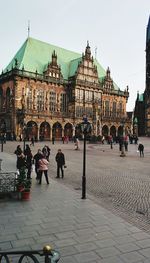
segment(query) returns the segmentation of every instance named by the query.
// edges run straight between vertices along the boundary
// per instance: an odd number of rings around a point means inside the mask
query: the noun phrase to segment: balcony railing
[[[16,69],[18,68],[13,68],[12,70],[8,71],[5,72],[0,75],[0,79],[2,79],[10,77],[13,75],[18,75],[22,77],[28,77],[32,79],[38,79],[38,80],[51,82],[57,84],[68,84],[68,80],[62,79],[57,79],[52,77],[46,76],[42,75],[44,74],[40,74],[37,72],[32,72],[24,70]]]

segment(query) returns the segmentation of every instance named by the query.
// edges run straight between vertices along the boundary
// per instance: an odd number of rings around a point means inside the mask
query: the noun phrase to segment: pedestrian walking
[[[19,171],[19,173],[22,168],[26,168],[26,161],[25,157],[23,153],[19,154],[21,155],[17,155],[17,161],[16,166]]]
[[[76,140],[74,147],[75,145],[75,150],[79,150],[79,139],[77,137]]]
[[[101,139],[102,143],[103,144],[104,144],[105,138],[106,137],[102,136],[102,141]]]
[[[19,144],[14,152],[14,154],[18,155],[16,156],[21,155],[22,151],[21,146]]]
[[[46,145],[47,151],[46,159],[49,161],[50,154],[51,152],[51,148],[50,150],[49,146]]]
[[[44,171],[45,178],[48,185],[49,184],[48,175],[48,166],[49,162],[47,160],[43,155],[42,158],[38,161],[39,165],[39,169],[38,167],[39,173],[39,184],[42,184],[42,177]]]
[[[58,149],[58,153],[56,155],[55,159],[57,163],[57,174],[56,178],[60,178],[60,169],[61,171],[62,178],[64,178],[64,169],[63,169],[65,165],[65,157],[61,150],[62,149]]]
[[[113,138],[111,134],[109,137],[110,148],[113,149]]]
[[[126,151],[128,151],[128,146],[129,138],[127,134],[124,139],[125,152]]]
[[[55,137],[53,135],[52,140],[52,144],[56,143],[55,142]]]
[[[49,158],[51,149],[46,145],[45,145],[42,150],[42,152],[45,158],[49,161]]]
[[[31,141],[31,142],[30,146],[34,146],[34,138],[32,136]]]
[[[140,157],[144,157],[144,145],[141,143],[140,142],[138,146],[138,150],[140,153]]]
[[[43,155],[41,150],[39,148],[36,154],[35,154],[33,158],[35,166],[36,180],[39,180],[39,160],[43,158]]]
[[[27,173],[27,178],[30,179],[31,179],[32,164],[33,156],[30,148],[28,144],[27,143],[24,153],[26,159]]]

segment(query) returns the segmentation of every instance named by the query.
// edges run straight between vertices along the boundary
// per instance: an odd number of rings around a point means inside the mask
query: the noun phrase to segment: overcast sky
[[[111,70],[112,77],[119,87],[123,90],[129,85],[130,97],[127,106],[128,111],[133,110],[137,92],[143,92],[145,88],[145,50],[146,28],[150,12],[150,0],[128,0],[124,1],[120,0],[57,0],[44,0],[40,1],[36,0],[28,0],[24,1],[18,0],[0,0],[0,7],[1,11],[0,18],[0,70],[5,68],[27,37],[28,20],[30,20],[30,36],[37,39],[71,50],[81,53],[85,50],[87,39],[89,41],[93,55],[95,57],[95,47],[97,47],[97,58],[99,62],[105,69],[109,66]]]

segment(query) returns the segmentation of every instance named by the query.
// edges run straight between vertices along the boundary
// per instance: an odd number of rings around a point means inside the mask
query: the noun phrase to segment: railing
[[[18,68],[13,68],[12,70],[8,71],[5,72],[0,75],[0,79],[5,78],[11,77],[14,74],[18,75],[22,77],[29,77],[34,79],[38,79],[38,80],[51,82],[57,84],[62,84],[60,85],[67,84],[68,84],[68,80],[62,79],[56,79],[52,77],[47,77],[42,74],[40,74],[36,72],[32,72],[24,70],[16,69]]]
[[[17,177],[16,173],[14,172],[0,172],[0,195],[3,194],[7,193],[11,193],[12,191],[12,193],[17,191],[16,187]]]
[[[60,257],[60,253],[54,250],[49,246],[48,245],[44,247],[43,246],[43,250],[39,250],[23,251],[14,251],[10,252],[4,251],[5,252],[0,251],[0,263],[3,262],[9,263],[16,262],[20,263],[23,262],[31,262],[40,263],[41,261],[41,257],[43,257],[43,262],[48,263],[56,263],[59,261]]]
[[[81,85],[95,88],[100,89],[100,85],[101,84],[92,82],[85,80],[78,80],[77,78],[76,83],[77,85]]]

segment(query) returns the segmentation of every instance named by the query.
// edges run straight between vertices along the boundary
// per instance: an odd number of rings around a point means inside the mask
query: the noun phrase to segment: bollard
[[[2,161],[4,160],[0,159],[0,172],[2,169],[1,165],[2,167]]]

